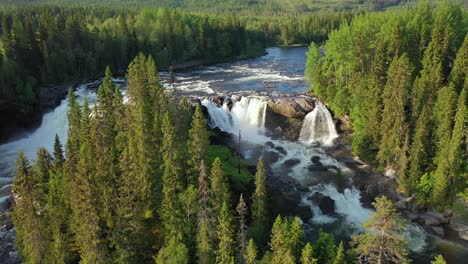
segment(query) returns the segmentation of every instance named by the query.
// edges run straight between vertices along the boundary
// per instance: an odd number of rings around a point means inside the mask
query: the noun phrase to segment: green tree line
[[[286,15],[259,15],[254,13],[243,15],[232,13],[215,13],[204,12],[190,13],[174,9],[158,8],[136,8],[124,9],[116,7],[92,7],[86,6],[76,7],[40,6],[4,6],[0,8],[0,102],[14,104],[18,112],[32,112],[38,109],[40,88],[49,85],[66,85],[100,77],[108,65],[114,72],[123,73],[130,60],[140,52],[151,55],[156,58],[161,69],[166,69],[171,66],[217,62],[262,55],[267,45],[288,45],[324,41],[329,32],[343,22],[351,19],[353,12],[311,14],[298,16]]]
[[[328,41],[323,48],[326,55],[322,56],[317,45],[312,44],[309,51],[306,74],[312,85],[311,91],[328,102],[338,116],[350,115],[353,130],[352,140],[353,150],[361,159],[375,164],[388,171],[394,171],[400,188],[409,195],[415,195],[422,205],[451,207],[460,195],[466,199],[468,174],[467,138],[468,40],[468,13],[459,4],[442,2],[435,9],[425,2],[411,9],[361,15],[331,33]]]

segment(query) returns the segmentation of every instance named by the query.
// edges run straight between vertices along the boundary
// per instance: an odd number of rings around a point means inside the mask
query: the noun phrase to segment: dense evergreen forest
[[[86,0],[78,2],[69,0],[2,0],[3,3],[41,4],[76,5],[93,5],[97,6],[116,5],[128,7],[157,7],[178,8],[195,11],[205,11],[208,9],[215,11],[227,11],[244,12],[248,9],[248,12],[278,12],[282,13],[287,12],[311,12],[328,10],[331,11],[338,11],[354,9],[373,10],[379,10],[402,3],[411,2],[416,2],[417,0],[345,0],[318,0],[246,0],[180,0],[176,1],[172,0],[133,0],[129,1],[119,0],[112,0],[96,1]]]
[[[351,20],[352,12],[329,13],[294,16],[240,16],[233,13],[219,15],[200,13],[194,14],[164,8],[126,9],[79,7],[74,8],[49,6],[31,7],[14,7],[0,8],[1,39],[0,46],[0,101],[4,107],[10,104],[16,113],[25,113],[17,118],[27,120],[31,113],[38,110],[38,97],[40,88],[49,85],[66,85],[102,76],[107,65],[116,73],[123,73],[130,60],[139,52],[152,55],[156,60],[160,69],[166,69],[171,65],[210,63],[260,55],[264,54],[266,45],[283,45],[304,44],[312,41],[323,42],[330,31],[338,27],[341,22]]]
[[[275,221],[269,203],[265,166],[261,157],[253,177],[244,166],[240,172],[235,169],[236,159],[220,146],[210,145],[210,136],[200,104],[177,98],[165,92],[160,83],[154,60],[140,53],[128,66],[127,75],[128,103],[124,104],[119,88],[112,81],[112,76],[109,68],[98,91],[98,101],[91,107],[86,99],[81,105],[69,90],[69,130],[65,150],[57,137],[52,155],[46,149],[39,149],[34,164],[30,165],[23,153],[19,153],[13,190],[14,206],[11,214],[17,233],[16,242],[25,263],[175,263],[243,263],[304,264],[319,263],[342,264],[358,261],[362,263],[405,263],[409,262],[402,233],[404,224],[392,203],[384,197],[378,198],[374,204],[377,211],[366,225],[366,229],[375,231],[353,237],[350,251],[341,241],[339,245],[331,235],[321,231],[313,244],[307,243],[299,218],[277,216]],[[434,263],[445,263],[440,255]]]
[[[345,24],[331,33],[328,41],[324,47],[325,55],[321,56],[318,45],[312,44],[309,51],[306,74],[312,83],[312,92],[327,102],[338,116],[349,115],[353,127],[352,144],[354,152],[362,159],[380,166],[388,175],[395,174],[401,190],[410,195],[415,195],[420,204],[439,208],[458,207],[466,208],[468,197],[467,114],[468,64],[468,12],[458,5],[443,2],[434,10],[427,4],[421,4],[414,10],[367,14],[356,17],[349,25]]]

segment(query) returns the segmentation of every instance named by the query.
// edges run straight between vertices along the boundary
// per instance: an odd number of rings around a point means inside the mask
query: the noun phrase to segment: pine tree
[[[230,211],[225,200],[222,205],[220,213],[218,219],[217,232],[217,236],[219,241],[218,246],[216,253],[216,263],[221,264],[234,264],[234,243],[235,241],[233,237],[233,231],[232,216],[230,215]]]
[[[189,264],[189,253],[187,248],[176,236],[172,236],[166,246],[161,248],[156,259],[156,264]]]
[[[44,208],[40,207],[40,202],[43,198],[38,179],[33,174],[24,153],[20,150],[16,163],[16,176],[14,181],[12,190],[14,201],[13,210],[11,214],[12,220],[16,230],[16,245],[27,263],[42,263],[46,257],[47,243],[47,239],[44,220],[42,212]]]
[[[200,173],[198,181],[198,187],[199,205],[200,205],[197,217],[197,253],[198,263],[203,264],[209,264],[213,263],[214,258],[212,253],[214,249],[212,242],[214,235],[211,230],[212,230],[213,223],[211,214],[210,201],[209,185],[208,181],[207,170],[204,160],[202,160],[200,164]]]
[[[196,183],[196,179],[198,175],[199,169],[199,165],[201,161],[206,159],[206,151],[209,144],[209,137],[208,132],[206,128],[206,120],[204,116],[200,105],[196,103],[195,112],[192,121],[192,126],[189,132],[188,150],[189,164],[189,175],[188,182],[194,184]]]
[[[250,239],[246,249],[245,255],[243,257],[245,261],[244,263],[247,264],[256,264],[257,262],[257,250],[254,242],[253,239]]]
[[[311,244],[309,243],[307,243],[302,250],[301,255],[301,263],[304,264],[315,264],[317,263],[317,259],[313,258],[313,248]]]
[[[382,139],[377,157],[381,163],[385,164],[388,169],[395,169],[398,162],[399,154],[396,150],[401,149],[404,143],[403,141],[408,129],[405,110],[407,105],[409,88],[411,83],[411,77],[412,67],[406,55],[403,55],[394,59],[389,67],[388,78],[383,97],[384,108],[382,115],[381,131]]]
[[[369,221],[364,226],[367,232],[359,235],[353,236],[351,245],[354,247],[357,254],[359,262],[372,263],[409,263],[409,259],[407,257],[407,253],[404,247],[405,243],[406,243],[402,235],[404,224],[391,201],[384,196],[380,198],[377,198],[373,205],[376,209],[376,213],[374,213]]]
[[[246,255],[247,241],[247,225],[246,221],[247,213],[247,207],[245,202],[243,198],[243,194],[241,194],[239,200],[239,202],[236,208],[236,210],[238,214],[238,219],[239,221],[237,238],[238,262],[242,264],[246,263],[245,262],[244,256]]]
[[[263,158],[260,158],[257,165],[257,171],[255,175],[255,190],[252,199],[253,199],[252,208],[252,219],[254,224],[258,226],[262,226],[267,225],[268,220],[267,199],[266,178],[264,165]]]
[[[211,198],[213,211],[215,215],[219,215],[222,205],[225,201],[229,205],[231,198],[229,183],[227,177],[224,173],[222,167],[221,160],[217,157],[212,164],[211,175]]]
[[[438,255],[438,257],[437,255],[433,261],[431,261],[431,264],[446,264],[446,262],[442,255]]]
[[[338,247],[335,259],[334,260],[333,264],[344,264],[346,263],[345,258],[344,246],[342,241],[341,241]]]

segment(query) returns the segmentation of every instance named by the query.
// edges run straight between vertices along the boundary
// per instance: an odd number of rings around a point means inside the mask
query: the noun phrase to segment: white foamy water
[[[334,141],[338,136],[333,119],[330,113],[324,104],[317,100],[314,110],[307,114],[304,120],[299,139],[303,142],[307,144],[316,143],[321,143],[325,145],[332,145]]]
[[[238,102],[233,99],[226,99],[222,107],[218,107],[215,103],[207,99],[203,100],[202,103],[207,109],[209,114],[210,120],[209,124],[211,128],[217,127],[223,131],[236,135],[241,134],[241,138],[247,141],[254,142],[264,142],[268,139],[263,135],[264,131],[267,102],[267,98],[259,96],[244,96]],[[230,111],[227,105],[227,100],[231,100],[233,102],[233,106]]]
[[[68,108],[68,97],[67,99],[62,100],[60,105],[50,112],[46,113],[43,117],[41,125],[34,131],[16,140],[0,145],[0,177],[6,179],[6,181],[11,181],[14,172],[16,159],[19,151],[22,150],[27,158],[31,161],[35,159],[37,150],[42,147],[46,148],[49,152],[53,152],[53,146],[56,133],[64,146],[67,140],[68,122],[67,118]],[[82,102],[85,97],[89,98],[90,105],[92,105],[96,98],[96,93],[87,89],[86,84],[81,86],[74,92],[79,102]]]

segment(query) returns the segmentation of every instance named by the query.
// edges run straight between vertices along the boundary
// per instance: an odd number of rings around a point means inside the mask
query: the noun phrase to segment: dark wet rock
[[[335,207],[335,203],[333,199],[332,199],[328,196],[323,195],[319,193],[317,193],[313,196],[308,198],[310,200],[318,206],[321,210],[323,214],[330,214],[334,213]]]
[[[312,211],[309,206],[301,204],[299,204],[296,208],[294,213],[299,217],[300,217],[302,221],[306,222],[310,220],[313,216],[313,215]]]
[[[279,153],[283,155],[287,155],[287,152],[283,147],[279,146],[275,148]]]
[[[285,117],[290,118],[304,117],[306,114],[314,109],[314,99],[310,97],[304,96],[299,96],[295,97],[289,97],[273,98],[268,101],[268,107],[272,112]]]
[[[307,167],[310,172],[323,172],[328,170],[329,169],[322,164],[312,164]]]
[[[271,148],[275,148],[275,146],[273,142],[269,141],[265,143],[265,145]]]
[[[264,151],[263,156],[263,158],[266,162],[271,163],[277,162],[279,159],[279,154],[277,152],[271,151]]]
[[[451,219],[449,224],[448,227],[453,230],[460,233],[460,232],[464,232],[464,231],[468,232],[468,224],[463,221],[459,219]]]
[[[63,86],[49,86],[45,87],[41,87],[40,90],[39,94],[40,102],[40,106],[42,110],[52,109],[60,104],[62,99],[66,97],[68,91],[67,87]]]
[[[436,227],[434,226],[430,228],[432,229],[432,231],[437,235],[441,237],[444,237],[445,236],[445,232],[444,228],[440,227]]]
[[[312,156],[310,160],[311,160],[312,163],[317,164],[321,164],[320,159],[320,157],[318,156]]]
[[[213,95],[212,100],[218,107],[221,107],[223,105],[224,97],[222,96],[214,96]]]
[[[439,219],[436,218],[432,216],[425,214],[427,215],[423,215],[422,218],[424,220],[424,224],[428,226],[438,226],[443,224],[444,222]]]
[[[459,237],[464,240],[467,241],[468,241],[468,230],[464,230],[466,231],[462,231],[458,232]]]
[[[284,164],[289,167],[292,167],[297,165],[302,161],[299,159],[291,159],[284,161]]]

